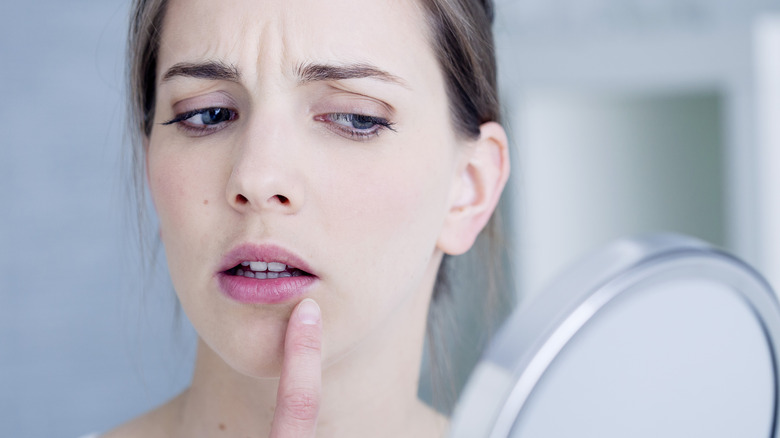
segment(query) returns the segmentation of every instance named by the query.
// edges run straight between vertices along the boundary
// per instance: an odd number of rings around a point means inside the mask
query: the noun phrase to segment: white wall
[[[759,92],[757,97],[759,110],[757,121],[759,147],[763,158],[760,164],[761,185],[760,196],[762,208],[760,228],[767,244],[762,247],[762,269],[776,287],[780,287],[780,15],[765,16],[758,24],[755,32],[756,56],[756,81]]]
[[[773,90],[778,76],[764,59],[777,59],[777,49],[764,38],[764,50],[756,42],[757,21],[780,9],[780,4],[769,1],[666,2],[570,1],[543,2],[525,0],[502,2],[509,14],[497,18],[497,42],[502,63],[500,77],[515,147],[511,213],[516,234],[514,271],[520,299],[529,297],[562,266],[610,238],[641,231],[664,230],[689,233],[726,248],[763,271],[769,278],[780,280],[780,241],[773,233],[778,200],[772,193],[776,180],[773,117],[765,108],[775,107]],[[651,182],[651,178],[671,166],[674,172],[667,180]],[[689,152],[677,158],[657,143]],[[615,197],[628,208],[618,211],[605,199]],[[568,156],[578,156],[578,162],[564,162]],[[680,200],[685,196],[694,201],[683,205]],[[545,204],[555,198],[562,205]]]
[[[554,274],[589,250],[622,236],[655,231],[685,232],[719,245],[725,242],[724,175],[720,96],[714,93],[688,94],[662,96],[537,92],[524,95],[522,104],[513,119],[518,132],[520,175],[518,181],[523,198],[519,201],[518,240],[523,249],[521,285],[532,295]]]

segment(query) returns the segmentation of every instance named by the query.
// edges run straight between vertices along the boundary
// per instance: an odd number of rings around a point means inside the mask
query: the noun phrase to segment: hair
[[[462,138],[475,139],[480,135],[480,124],[492,121],[500,122],[500,109],[497,85],[497,70],[492,30],[494,12],[492,0],[420,0],[428,27],[428,35],[444,77],[453,127]],[[144,143],[152,131],[155,107],[158,54],[167,0],[134,0],[128,42],[128,65],[130,134],[134,141],[132,155],[135,197],[141,205],[144,197]],[[437,354],[436,347],[446,330],[445,325],[454,326],[452,311],[453,300],[452,257],[445,254],[438,273],[428,320],[428,338],[433,370],[448,370],[447,362]],[[485,267],[481,271],[486,283],[481,302],[487,303],[483,317],[489,315],[499,304],[498,279],[502,273],[502,232],[498,212],[496,212],[478,238],[473,251]],[[449,409],[454,399],[454,388],[452,388],[437,407],[445,411]],[[434,393],[442,393],[435,384],[439,379],[434,374]],[[139,222],[145,216],[139,212]],[[143,234],[143,224],[138,230]]]

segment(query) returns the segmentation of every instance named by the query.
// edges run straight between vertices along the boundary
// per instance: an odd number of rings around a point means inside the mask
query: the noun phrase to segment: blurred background
[[[780,162],[780,3],[776,0],[497,0],[495,29],[506,118],[513,144],[513,176],[504,205],[508,234],[510,299],[523,306],[563,266],[619,236],[661,230],[688,233],[730,250],[761,270],[775,285],[780,284]],[[178,315],[162,259],[144,273],[134,224],[135,205],[128,193],[124,99],[124,49],[129,0],[40,0],[5,4],[0,19],[0,115],[0,311],[0,437],[76,437],[92,431],[104,431],[166,400],[185,386],[190,378],[194,336],[185,318]],[[453,364],[460,386],[479,354],[474,348],[459,347],[461,358]],[[464,331],[479,340],[486,323],[462,308]]]

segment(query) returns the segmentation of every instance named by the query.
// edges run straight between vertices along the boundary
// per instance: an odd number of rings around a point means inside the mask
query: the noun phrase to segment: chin
[[[237,330],[232,333],[221,333],[228,338],[209,341],[202,338],[202,344],[199,348],[204,348],[204,353],[212,358],[216,367],[225,366],[244,376],[261,379],[279,378],[282,369],[284,337],[286,326],[286,321],[280,321],[271,328],[267,322],[261,326],[253,329]]]
[[[282,350],[271,352],[265,352],[261,354],[245,354],[238,357],[222,357],[226,364],[231,367],[234,371],[247,377],[258,379],[278,379],[281,373],[283,358]]]

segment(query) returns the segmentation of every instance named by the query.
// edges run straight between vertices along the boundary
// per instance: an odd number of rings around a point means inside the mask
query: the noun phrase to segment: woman
[[[498,122],[489,4],[476,0],[329,0],[235,0],[216,2],[199,0],[137,1],[131,31],[131,87],[140,153],[157,213],[174,289],[200,338],[192,386],[165,405],[105,435],[109,437],[310,436],[333,437],[432,437],[446,433],[446,419],[417,399],[420,360],[429,307],[443,256],[466,253],[491,217],[509,173],[506,135]]]

